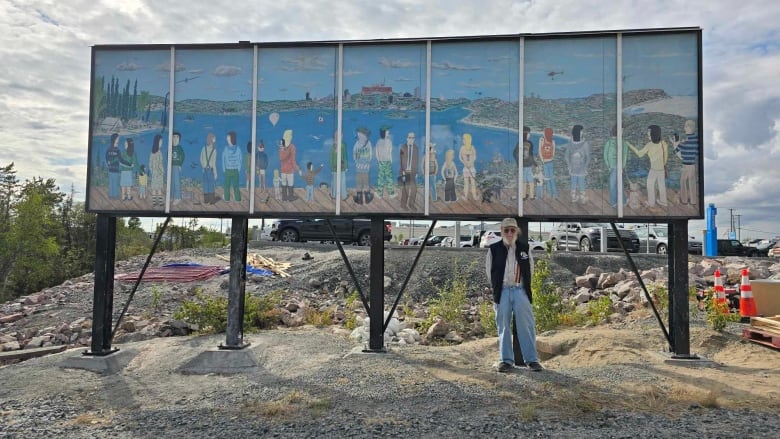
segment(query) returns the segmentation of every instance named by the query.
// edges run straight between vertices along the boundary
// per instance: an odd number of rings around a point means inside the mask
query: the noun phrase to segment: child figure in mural
[[[162,137],[160,134],[156,134],[153,140],[152,149],[149,158],[149,172],[151,177],[150,186],[150,190],[152,198],[152,207],[162,207],[164,204],[164,197],[163,197],[165,181],[164,174],[164,169],[162,153]]]
[[[201,149],[200,158],[200,162],[202,170],[202,185],[204,204],[213,204],[220,200],[215,193],[217,174],[216,163],[217,153],[215,145],[215,135],[212,133],[208,133],[205,146]]]
[[[356,194],[353,200],[358,204],[366,204],[370,203],[373,197],[370,191],[369,180],[369,175],[370,167],[373,155],[373,150],[372,145],[369,139],[370,131],[365,127],[359,127],[357,130],[357,139],[353,147],[353,159],[355,163],[356,173]]]
[[[536,190],[535,197],[542,200],[544,193],[544,187],[545,183],[543,167],[541,164],[538,163],[534,165],[533,172],[533,177],[535,185]]]
[[[306,184],[306,201],[314,201],[314,180],[316,176],[322,169],[325,166],[322,164],[316,169],[314,169],[312,162],[308,162],[306,168],[307,169],[304,177]]]
[[[339,159],[338,131],[334,132],[333,143],[331,147],[330,154],[331,186],[331,198],[336,200],[337,194],[338,182],[337,182]],[[346,173],[348,170],[348,166],[347,149],[346,145],[342,140],[341,144],[340,155],[340,177],[341,199],[346,200],[347,199],[346,178]]]
[[[431,196],[431,200],[435,202],[438,200],[437,191],[437,184],[436,186],[439,165],[436,156],[435,143],[429,143],[427,148],[428,150],[428,165],[426,173],[429,183],[429,188]]]
[[[441,174],[444,181],[444,201],[447,203],[457,201],[457,197],[455,189],[455,181],[458,175],[457,166],[455,165],[454,158],[455,154],[453,149],[448,149],[445,153],[445,159],[441,170]]]
[[[267,188],[266,175],[266,171],[268,167],[268,156],[265,150],[265,146],[262,138],[257,145],[257,150],[255,154],[255,167],[257,178],[259,181],[259,189],[264,192]]]
[[[680,203],[685,204],[698,205],[698,192],[696,175],[699,152],[699,144],[698,135],[696,132],[696,123],[692,120],[686,120],[684,125],[685,139],[681,140],[676,134],[670,138],[675,154],[682,160],[682,166],[680,178]]]
[[[392,166],[392,162],[393,144],[389,126],[384,125],[379,128],[379,133],[380,137],[375,146],[376,154],[376,158],[378,162],[377,189],[377,195],[380,199],[384,196],[391,198],[396,198],[395,188],[395,184]]]
[[[564,154],[564,158],[568,168],[571,180],[571,197],[572,203],[580,202],[585,204],[588,200],[586,192],[586,179],[588,167],[591,158],[589,142],[583,138],[583,125],[574,125],[571,134],[571,141],[567,147]]]
[[[605,143],[603,149],[603,160],[609,170],[609,177],[610,195],[609,202],[611,207],[616,208],[618,200],[618,190],[617,186],[618,174],[618,163],[617,154],[618,150],[617,143],[617,126],[613,125],[610,132],[610,137]],[[629,142],[625,138],[622,142],[622,169],[625,169],[627,161]],[[628,204],[628,198],[624,185],[621,189],[624,194],[624,204]]]
[[[666,186],[665,181],[666,165],[668,158],[668,145],[662,138],[662,133],[661,128],[657,125],[650,125],[648,128],[648,142],[642,149],[638,149],[632,145],[628,147],[639,157],[648,156],[650,163],[650,168],[648,172],[646,184],[648,201],[646,206],[653,207],[656,205],[656,188],[658,193],[658,204],[663,207],[667,207]]]
[[[524,184],[523,195],[523,199],[535,199],[536,197],[534,190],[535,188],[535,174],[534,170],[536,166],[535,152],[533,143],[529,140],[530,128],[524,125],[523,130],[523,147],[522,151],[523,183]],[[517,159],[517,155],[515,155],[516,161]]]
[[[545,183],[545,196],[549,195],[551,198],[558,198],[558,191],[554,173],[554,160],[556,147],[552,128],[547,127],[543,129],[543,134],[540,139],[539,148],[539,158],[543,167]]]
[[[224,183],[224,201],[231,201],[231,190],[232,190],[235,201],[241,202],[241,198],[239,178],[242,161],[242,152],[237,146],[236,132],[231,131],[226,134],[226,140],[227,144],[222,153],[222,167]]]
[[[171,196],[174,205],[178,205],[182,201],[181,178],[181,173],[185,158],[185,152],[183,148],[180,144],[181,134],[175,131],[172,135],[172,140],[173,144],[172,151],[171,185]]]
[[[293,141],[293,129],[288,129],[284,131],[283,136],[279,143],[279,157],[281,169],[281,185],[282,199],[285,201],[294,201],[298,198],[294,193],[294,172],[301,173],[300,168],[297,163],[296,154],[296,147]]]
[[[252,176],[251,176],[253,151],[253,146],[251,141],[249,141],[246,146],[246,154],[243,159],[244,163],[245,177],[245,185],[248,191],[250,190],[251,186],[251,180]]]
[[[419,170],[419,148],[415,142],[415,132],[409,132],[407,136],[406,141],[399,149],[399,158],[400,170],[399,183],[401,194],[400,204],[402,208],[411,210],[415,209],[417,190],[416,178]]]
[[[274,194],[276,199],[278,200],[282,200],[281,188],[281,184],[282,180],[280,174],[279,169],[274,169],[273,172],[273,180]]]
[[[462,136],[463,143],[459,151],[459,159],[463,166],[462,174],[464,181],[464,199],[468,199],[470,191],[473,200],[479,200],[477,195],[476,174],[475,164],[477,156],[477,152],[472,143],[472,138],[471,134],[467,133]]]
[[[146,167],[145,165],[140,165],[138,176],[139,194],[139,199],[146,199],[147,191],[148,177]]]
[[[135,185],[135,175],[138,171],[138,161],[134,149],[134,142],[132,138],[125,138],[125,150],[121,152],[120,161],[120,184],[123,200],[133,200],[132,190]]]

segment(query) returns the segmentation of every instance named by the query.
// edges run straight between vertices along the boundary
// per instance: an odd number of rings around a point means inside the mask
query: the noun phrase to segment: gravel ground
[[[544,359],[545,371],[537,373],[518,368],[507,374],[496,373],[492,368],[496,355],[496,338],[476,340],[453,346],[399,346],[381,354],[364,354],[341,329],[305,327],[265,331],[244,337],[260,366],[250,373],[231,375],[187,375],[178,370],[192,358],[225,342],[224,335],[171,337],[120,344],[120,349],[133,355],[129,364],[117,374],[103,375],[58,366],[65,358],[81,355],[81,348],[0,368],[0,438],[142,438],[177,437],[202,438],[274,437],[287,438],[438,437],[695,438],[775,438],[780,427],[780,361],[777,352],[739,340],[740,325],[732,325],[721,335],[705,329],[701,314],[692,314],[692,347],[721,364],[718,368],[671,366],[664,361],[662,336],[652,315],[610,327],[556,331],[541,337],[565,342],[568,347],[560,356]],[[265,245],[248,249],[282,261],[295,261],[290,278],[257,280],[247,288],[306,290],[313,276],[324,282],[327,291],[349,277],[334,246],[277,246]],[[469,267],[475,292],[484,288],[483,250],[425,251],[410,282],[408,297],[420,301],[451,275],[454,266]],[[392,279],[387,297],[394,298],[417,249],[394,249],[386,252],[386,275]],[[582,254],[577,258],[553,270],[566,283],[592,263]],[[347,251],[367,292],[368,258],[367,250],[351,247]],[[625,262],[617,255],[598,259],[605,269],[617,271]],[[649,256],[638,261],[641,269],[660,265]],[[188,255],[203,262],[216,253],[203,251]],[[185,254],[165,254],[160,259],[181,261]],[[299,256],[308,251],[315,258],[304,265]],[[213,281],[208,288],[218,288],[220,281]]]

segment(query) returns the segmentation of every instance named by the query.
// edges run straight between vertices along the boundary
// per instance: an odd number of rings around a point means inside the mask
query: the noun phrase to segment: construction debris
[[[292,264],[288,262],[281,262],[275,261],[271,258],[268,258],[257,254],[252,253],[247,255],[247,268],[252,267],[271,271],[273,273],[282,277],[290,277],[290,274],[285,271],[290,268]],[[229,262],[229,257],[217,255],[218,258]]]
[[[780,315],[766,318],[762,317],[750,317],[750,327],[743,328],[742,334],[744,339],[749,341],[778,349],[780,349]]]

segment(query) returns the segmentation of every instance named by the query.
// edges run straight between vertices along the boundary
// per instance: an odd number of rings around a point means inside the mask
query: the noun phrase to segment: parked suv
[[[650,253],[667,254],[669,246],[668,239],[668,227],[665,225],[638,225],[633,229],[636,233],[640,241],[639,253]],[[693,236],[688,236],[687,243],[688,253],[693,254],[702,254],[702,242]]]
[[[606,231],[607,243],[607,250],[622,251],[621,247],[613,230],[609,223],[560,223],[557,228],[550,233],[550,240],[554,249],[559,250],[566,249],[586,251],[600,251],[601,245],[601,230],[603,227]],[[639,239],[635,231],[623,228],[618,225],[618,229],[624,245],[629,252],[638,252],[640,247]]]
[[[760,255],[756,248],[742,245],[739,240],[731,239],[717,239],[718,251],[718,256],[740,256],[755,257]]]

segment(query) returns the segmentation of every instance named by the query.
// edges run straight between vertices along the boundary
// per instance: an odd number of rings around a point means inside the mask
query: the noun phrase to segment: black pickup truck
[[[294,242],[318,241],[322,242],[335,241],[326,220],[322,219],[283,219],[272,223],[271,237],[273,241]],[[331,220],[338,240],[345,243],[355,243],[362,246],[370,245],[370,220],[366,219],[335,218]],[[390,222],[384,221],[384,241],[390,241],[392,237],[392,227]]]
[[[718,256],[736,256],[755,257],[759,256],[759,251],[754,247],[744,246],[738,240],[724,239],[717,239],[718,251]]]

